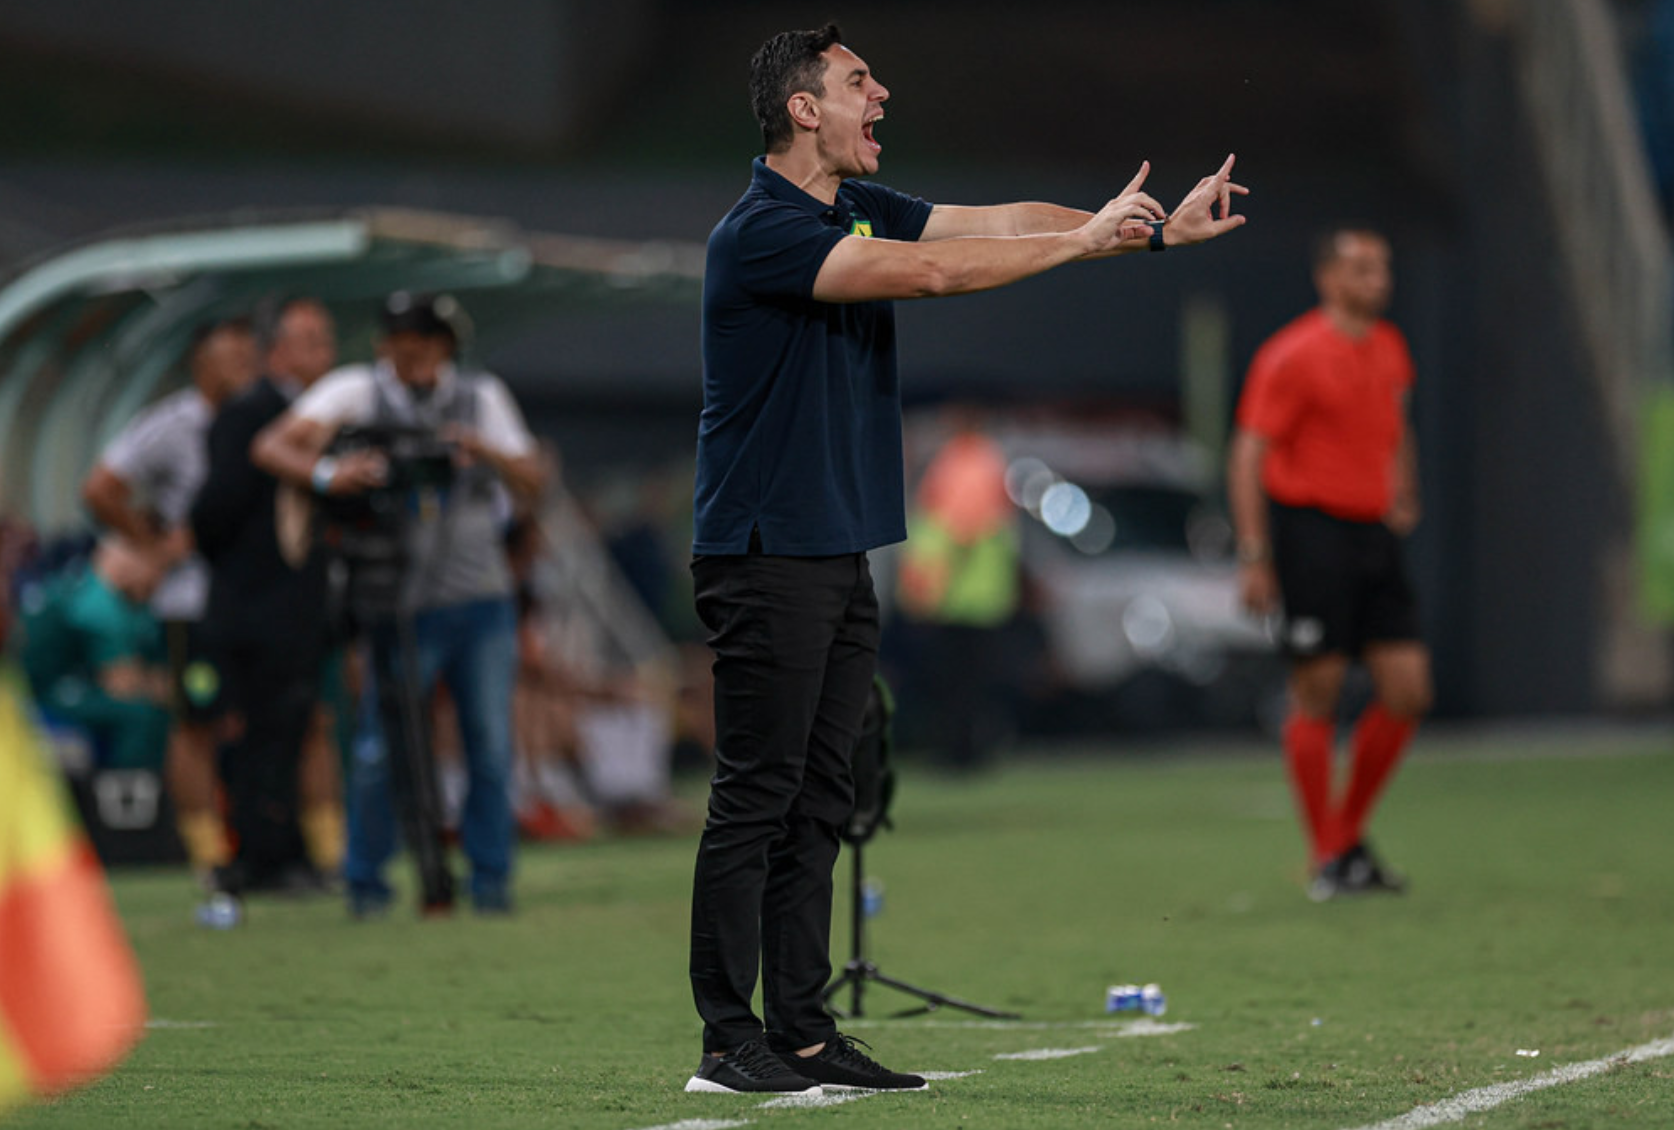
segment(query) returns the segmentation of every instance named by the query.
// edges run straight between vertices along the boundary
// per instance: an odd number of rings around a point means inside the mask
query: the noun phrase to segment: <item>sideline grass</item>
[[[861,1034],[884,1060],[910,1070],[981,1071],[918,1095],[876,1096],[827,1110],[762,1109],[755,1099],[682,1094],[698,1045],[683,967],[692,839],[623,841],[526,852],[516,918],[418,923],[404,910],[383,923],[351,924],[337,904],[257,902],[245,927],[225,935],[196,929],[181,872],[117,873],[114,889],[145,969],[156,1027],[118,1073],[73,1096],[20,1112],[7,1127],[520,1127],[631,1130],[702,1118],[760,1125],[1025,1130],[1071,1127],[1367,1127],[1465,1090],[1524,1078],[1674,1034],[1674,752],[1665,735],[1574,735],[1427,738],[1396,783],[1377,824],[1379,847],[1414,879],[1410,896],[1311,905],[1303,896],[1300,843],[1276,756],[1250,750],[1026,760],[970,781],[907,771],[894,808],[899,826],[868,846],[868,871],[887,885],[868,951],[888,974],[960,997],[1025,1013],[1027,1025],[974,1026],[952,1009],[921,1019],[879,1019],[912,1000],[872,985]],[[1674,1057],[1528,1095],[1462,1124],[1491,1129],[1674,1125]],[[1169,995],[1168,1019],[1197,1026],[1174,1035],[1122,1040],[1100,1025],[1106,984],[1157,980]],[[997,1054],[1093,1046],[1097,1052],[1048,1061],[996,1060]],[[836,958],[845,959],[846,899],[839,897]]]

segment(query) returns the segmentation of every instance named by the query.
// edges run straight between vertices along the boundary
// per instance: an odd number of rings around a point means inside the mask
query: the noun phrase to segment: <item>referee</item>
[[[1239,406],[1229,460],[1229,499],[1237,532],[1243,603],[1258,615],[1283,610],[1283,643],[1291,661],[1291,711],[1282,736],[1287,765],[1312,850],[1313,879],[1308,894],[1317,901],[1364,891],[1399,892],[1405,882],[1379,862],[1365,840],[1365,824],[1432,698],[1429,653],[1419,637],[1415,597],[1403,562],[1402,541],[1420,519],[1415,448],[1407,418],[1407,399],[1415,375],[1406,342],[1396,326],[1383,318],[1392,290],[1391,250],[1384,236],[1364,227],[1342,227],[1326,232],[1315,246],[1314,281],[1321,303],[1277,332],[1255,354]],[[1364,662],[1376,695],[1353,729],[1350,779],[1339,797],[1332,792],[1336,715],[1346,673],[1356,658]]]

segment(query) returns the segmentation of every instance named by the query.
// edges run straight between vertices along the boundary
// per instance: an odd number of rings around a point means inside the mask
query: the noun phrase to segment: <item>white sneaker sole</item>
[[[744,1094],[756,1096],[775,1097],[787,1096],[810,1097],[820,1097],[824,1093],[822,1087],[818,1085],[799,1091],[740,1091],[694,1075],[688,1081],[683,1090],[688,1093]]]

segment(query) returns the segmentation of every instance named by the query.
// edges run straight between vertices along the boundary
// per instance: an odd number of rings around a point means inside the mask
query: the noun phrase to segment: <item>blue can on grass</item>
[[[199,926],[209,929],[229,930],[239,926],[243,918],[243,908],[237,897],[221,892],[215,892],[196,909],[196,920]]]
[[[1106,1013],[1135,1012],[1150,1016],[1162,1016],[1166,1011],[1166,998],[1157,984],[1152,983],[1141,986],[1132,984],[1114,985],[1107,988],[1106,1003]]]

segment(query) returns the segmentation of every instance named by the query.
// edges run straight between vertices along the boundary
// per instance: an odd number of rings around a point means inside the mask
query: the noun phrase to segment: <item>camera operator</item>
[[[470,783],[461,820],[461,844],[471,866],[470,895],[479,913],[507,912],[511,905],[509,884],[515,829],[510,798],[512,690],[516,665],[515,606],[500,530],[509,512],[505,489],[526,500],[539,495],[543,479],[535,442],[505,384],[489,373],[463,371],[455,365],[463,316],[454,299],[395,293],[381,308],[377,363],[337,369],[312,387],[256,438],[251,452],[256,463],[288,482],[311,489],[330,507],[360,498],[392,504],[403,551],[396,616],[411,647],[412,690],[425,698],[438,680],[448,687],[456,706]],[[349,847],[344,869],[353,913],[362,917],[387,910],[392,895],[382,873],[395,844],[389,791],[392,736],[377,710],[362,709],[350,788]],[[452,473],[438,486],[431,470],[415,475],[403,454],[375,441],[380,431],[429,434],[452,454]],[[327,452],[344,428],[366,429],[373,442],[334,455]],[[427,910],[443,909],[427,894]]]

